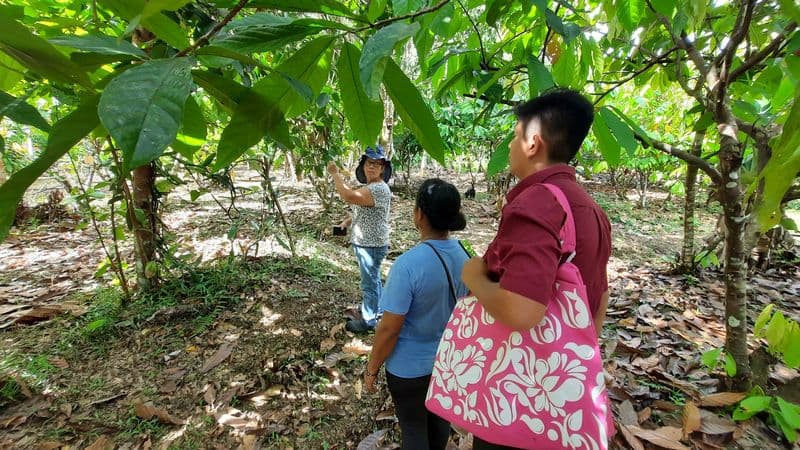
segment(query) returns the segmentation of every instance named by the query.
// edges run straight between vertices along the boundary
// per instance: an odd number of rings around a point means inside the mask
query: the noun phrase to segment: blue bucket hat
[[[387,158],[386,153],[382,146],[378,145],[373,146],[367,146],[363,155],[362,155],[356,170],[356,178],[361,183],[368,183],[364,171],[364,165],[367,159],[380,159],[385,162],[383,174],[383,178],[384,182],[388,182],[392,174],[392,168],[391,161]]]

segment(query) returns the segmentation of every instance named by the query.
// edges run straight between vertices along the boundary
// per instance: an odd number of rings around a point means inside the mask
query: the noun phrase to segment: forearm
[[[379,323],[376,332],[372,349],[370,355],[369,361],[367,365],[367,370],[369,373],[376,374],[389,356],[393,351],[397,342],[399,334],[399,329],[397,332],[388,330]]]
[[[351,194],[352,190],[345,184],[340,174],[335,172],[332,176],[335,188],[340,197],[346,201],[347,197]]]
[[[602,295],[600,304],[594,318],[594,324],[598,337],[600,337],[602,333],[602,329],[605,321],[609,298],[609,291],[607,291]]]
[[[478,301],[489,314],[501,323],[517,331],[529,330],[540,322],[544,313],[544,307],[539,303],[520,295],[502,288],[499,284],[484,277],[473,280],[468,286]]]
[[[346,227],[344,228],[351,226],[352,222],[352,216],[349,214],[347,214],[347,215],[342,221],[340,224],[341,227]]]

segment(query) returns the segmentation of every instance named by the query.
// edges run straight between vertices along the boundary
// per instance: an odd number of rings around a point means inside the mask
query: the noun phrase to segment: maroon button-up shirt
[[[582,187],[576,181],[574,167],[558,164],[535,173],[521,181],[507,194],[507,203],[502,212],[498,233],[486,251],[484,258],[493,281],[498,281],[501,287],[546,305],[551,297],[561,254],[558,232],[567,216],[556,199],[541,183],[553,184],[562,190],[571,206],[576,228],[576,254],[573,261],[580,271],[588,291],[588,299],[593,315],[597,313],[600,301],[608,286],[606,270],[611,251],[611,236],[610,223],[605,213]]]

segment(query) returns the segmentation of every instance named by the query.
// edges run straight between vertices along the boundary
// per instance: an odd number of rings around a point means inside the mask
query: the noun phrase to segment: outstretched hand
[[[327,170],[330,175],[334,175],[338,173],[339,170],[336,164],[332,161],[330,161],[327,166]]]

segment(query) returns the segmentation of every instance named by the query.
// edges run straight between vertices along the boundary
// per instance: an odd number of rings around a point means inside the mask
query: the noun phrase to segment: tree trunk
[[[157,274],[152,269],[150,263],[156,261],[156,255],[158,231],[158,225],[157,202],[154,196],[155,192],[155,179],[154,162],[132,170],[132,192],[134,211],[131,215],[134,230],[135,248],[137,258],[136,267],[139,290],[147,290],[155,286],[158,280]]]
[[[132,201],[134,210],[129,212],[134,233],[134,245],[137,258],[136,267],[138,289],[143,292],[158,285],[158,274],[151,265],[156,261],[157,237],[159,236],[158,225],[157,201],[155,197],[155,176],[154,161],[133,170],[131,175],[132,183]],[[136,28],[131,40],[136,44],[152,40],[155,36],[149,31],[142,28]],[[146,48],[146,53],[150,53],[152,49]]]
[[[679,267],[679,271],[686,273],[692,271],[694,267],[695,250],[694,246],[695,232],[695,227],[696,189],[698,167],[689,163],[687,167],[685,182],[685,199],[683,225],[684,232],[682,249]],[[691,151],[693,155],[700,157],[705,135],[705,130],[696,131]]]
[[[740,391],[750,390],[751,384],[751,374],[747,342],[747,257],[744,240],[747,219],[744,203],[744,193],[740,179],[740,173],[742,158],[742,149],[736,135],[736,127],[733,119],[719,125],[720,129],[720,171],[722,175],[721,197],[724,211],[725,235],[725,263],[724,278],[726,290],[725,306],[726,350],[733,357],[738,370],[733,380],[734,388]]]

